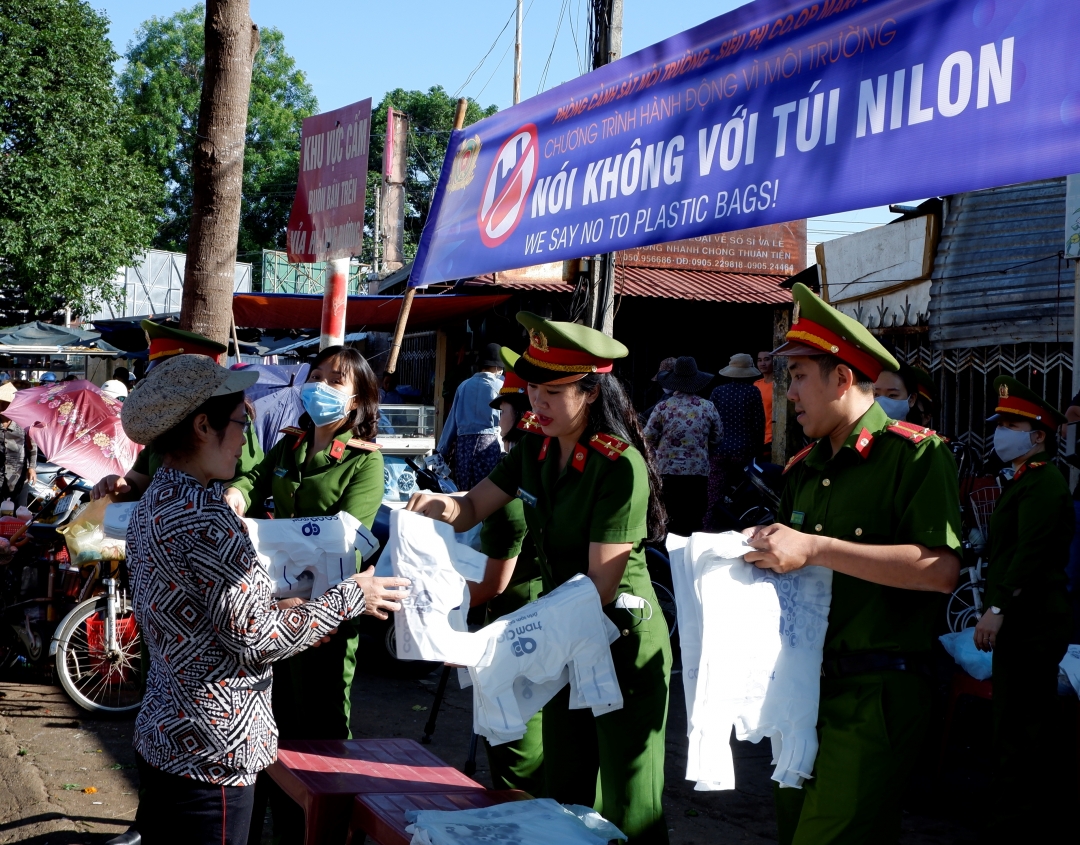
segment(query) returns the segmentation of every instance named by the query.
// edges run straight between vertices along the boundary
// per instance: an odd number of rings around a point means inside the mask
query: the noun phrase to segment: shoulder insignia
[[[542,433],[541,425],[538,421],[535,413],[528,411],[522,415],[515,428],[523,431],[533,433]]]
[[[783,474],[785,474],[806,457],[813,449],[816,445],[816,441],[805,447],[793,456],[784,467]]]
[[[901,421],[893,423],[887,427],[887,431],[903,438],[915,444],[918,444],[929,438],[938,436],[934,430],[911,423]]]
[[[630,445],[622,440],[611,435],[603,433],[597,433],[590,438],[589,443],[591,447],[610,460],[616,460]]]
[[[1028,470],[1041,467],[1047,465],[1047,462],[1043,461],[1039,461],[1037,462],[1030,462],[1025,464],[1014,474],[1013,481],[1019,480]]]
[[[360,449],[366,451],[377,451],[383,448],[382,444],[366,441],[359,438],[352,438],[347,443],[347,447]]]
[[[857,453],[863,458],[867,458],[874,443],[874,435],[865,427],[860,431],[854,446]]]
[[[281,429],[279,433],[292,436],[303,437],[305,433],[304,429],[293,426],[288,426]]]

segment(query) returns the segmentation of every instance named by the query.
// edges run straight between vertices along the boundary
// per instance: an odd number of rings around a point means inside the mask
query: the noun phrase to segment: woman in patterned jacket
[[[146,692],[134,729],[142,794],[136,823],[144,843],[243,843],[247,841],[256,774],[276,759],[277,732],[271,708],[271,664],[326,641],[341,623],[365,613],[385,618],[385,610],[398,610],[391,587],[408,585],[407,580],[356,574],[315,600],[282,610],[271,597],[272,581],[258,559],[242,523],[225,502],[220,480],[232,477],[248,426],[242,391],[258,378],[253,372],[225,370],[206,357],[186,354],[173,357],[155,369],[125,403],[121,418],[128,437],[163,454],[165,461],[132,515],[126,537],[135,614],[151,657]]]

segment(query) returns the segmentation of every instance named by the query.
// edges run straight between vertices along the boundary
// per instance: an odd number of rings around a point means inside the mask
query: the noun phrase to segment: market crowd
[[[512,612],[578,575],[590,579],[619,635],[609,648],[626,704],[601,716],[573,708],[566,688],[531,719],[523,739],[488,749],[493,785],[597,808],[636,844],[667,842],[662,802],[672,651],[664,614],[633,611],[660,607],[646,562],[646,545],[662,548],[666,535],[742,529],[752,549],[744,560],[781,576],[810,565],[831,569],[833,586],[820,679],[817,758],[803,789],[776,789],[776,811],[782,844],[897,842],[903,794],[929,729],[934,654],[943,598],[957,586],[963,551],[958,471],[949,444],[932,429],[934,388],[930,375],[902,363],[865,328],[796,284],[793,324],[780,348],[734,353],[714,375],[689,356],[664,359],[655,377],[661,399],[640,416],[613,368],[629,352],[623,344],[593,329],[521,312],[522,350],[489,345],[478,356],[476,373],[457,388],[440,443],[461,493],[415,493],[407,509],[466,531],[478,526],[488,570],[470,597],[490,620]],[[380,397],[394,390],[354,348],[332,347],[319,352],[299,393],[298,417],[274,443],[258,443],[244,392],[258,376],[217,363],[225,347],[171,328],[151,338],[150,369],[122,406],[124,431],[146,447],[128,475],[101,480],[94,495],[138,502],[127,534],[134,607],[148,652],[149,670],[134,740],[139,759],[140,807],[134,828],[115,842],[259,842],[267,808],[279,842],[303,841],[303,813],[265,774],[280,739],[348,739],[350,687],[365,658],[351,620],[394,613],[410,583],[362,569],[317,599],[277,599],[239,517],[272,506],[277,517],[328,516],[345,510],[370,529],[383,497],[383,459],[377,445]],[[995,450],[1009,471],[990,529],[985,610],[973,632],[974,645],[993,654],[995,776],[985,808],[990,840],[1037,840],[1049,793],[1046,733],[1052,721],[1058,666],[1072,632],[1066,572],[1073,537],[1074,503],[1054,459],[1064,415],[1017,380],[1002,376],[989,408]],[[771,466],[773,421],[790,407],[805,444],[780,470],[774,519],[742,527],[731,505],[748,469]],[[782,367],[791,385],[779,395],[775,368]]]

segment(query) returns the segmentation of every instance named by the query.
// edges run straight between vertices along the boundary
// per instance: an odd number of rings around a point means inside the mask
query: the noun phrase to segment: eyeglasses
[[[240,420],[230,418],[228,422],[240,425],[245,435],[246,435],[250,432],[252,424],[250,418],[246,417],[244,419]]]

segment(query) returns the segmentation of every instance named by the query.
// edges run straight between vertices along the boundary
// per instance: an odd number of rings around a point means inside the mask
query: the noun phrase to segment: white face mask
[[[888,418],[900,421],[904,421],[909,411],[910,407],[909,403],[907,399],[899,399],[882,396],[878,396],[875,400],[882,408]]]
[[[1033,448],[1034,444],[1032,439],[1033,431],[1020,431],[1007,428],[1003,426],[998,426],[995,431],[994,438],[994,448],[997,455],[1008,464],[1026,454]]]

